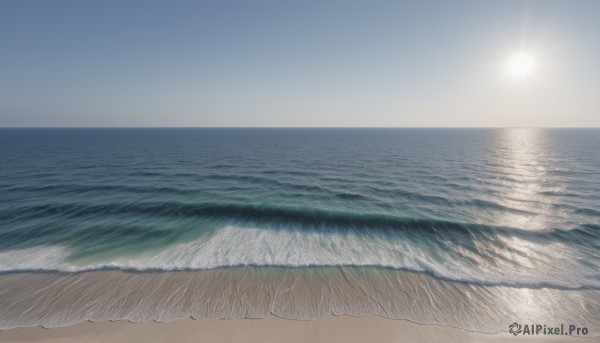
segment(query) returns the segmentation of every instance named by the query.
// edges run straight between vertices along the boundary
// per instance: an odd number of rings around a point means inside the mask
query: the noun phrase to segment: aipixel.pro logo
[[[561,324],[558,326],[549,326],[545,324],[522,324],[515,322],[509,325],[509,333],[515,336],[522,335],[571,335],[584,336],[588,334],[589,330],[585,327],[580,327],[576,325],[571,324],[569,325]]]

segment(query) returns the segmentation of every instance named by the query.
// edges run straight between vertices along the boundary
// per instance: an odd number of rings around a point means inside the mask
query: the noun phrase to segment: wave
[[[22,206],[14,210],[0,214],[0,220],[9,220],[24,216],[30,219],[42,218],[48,216],[59,216],[63,219],[71,219],[93,215],[147,215],[155,217],[194,217],[260,225],[264,227],[291,227],[308,231],[339,230],[355,230],[404,231],[422,235],[435,235],[440,236],[459,235],[463,237],[480,237],[489,234],[501,234],[534,240],[553,241],[575,240],[583,244],[595,244],[600,226],[593,224],[583,224],[573,229],[549,228],[542,230],[529,230],[517,227],[499,226],[428,219],[405,218],[383,213],[366,213],[326,210],[315,208],[286,207],[282,206],[208,202],[191,204],[179,202],[147,202],[138,204],[124,203],[98,204],[72,203],[60,203],[26,206]],[[597,213],[590,209],[580,209],[588,213]],[[342,197],[354,197],[354,194],[348,193]],[[485,204],[488,202],[474,201],[478,204]]]
[[[400,230],[365,233],[359,229],[342,231],[330,230],[325,231],[294,229],[278,230],[247,226],[225,226],[189,242],[167,245],[141,251],[138,246],[145,242],[134,237],[127,245],[131,250],[112,253],[110,247],[102,246],[100,255],[82,253],[79,246],[47,245],[0,251],[0,272],[35,271],[50,271],[73,272],[104,269],[116,269],[142,271],[200,270],[236,266],[274,266],[297,267],[320,266],[362,266],[381,267],[425,273],[441,279],[481,285],[500,285],[531,288],[582,289],[595,289],[600,287],[600,281],[597,277],[598,259],[594,259],[597,248],[574,247],[560,242],[577,233],[554,231],[526,240],[513,236],[483,236],[478,239],[471,237],[475,233],[455,224],[457,235],[451,235],[447,231],[425,226],[432,235],[423,237],[418,228],[413,227],[407,231]],[[593,227],[580,228],[581,242],[594,241]],[[554,242],[534,242],[544,235],[557,235]],[[584,258],[588,264],[578,264]]]

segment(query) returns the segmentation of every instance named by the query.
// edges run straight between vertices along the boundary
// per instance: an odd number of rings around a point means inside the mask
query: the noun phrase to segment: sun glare
[[[530,54],[525,52],[518,52],[509,57],[508,61],[506,66],[508,74],[514,78],[523,79],[530,77],[534,71],[536,66],[536,62],[534,57]]]

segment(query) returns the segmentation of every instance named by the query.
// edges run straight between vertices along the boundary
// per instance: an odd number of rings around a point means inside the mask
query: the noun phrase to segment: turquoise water
[[[234,266],[380,266],[425,273],[443,280],[456,280],[483,285],[509,285],[565,289],[600,288],[600,130],[468,129],[1,129],[0,140],[0,272],[27,271],[76,271],[112,268],[128,270],[190,270]]]

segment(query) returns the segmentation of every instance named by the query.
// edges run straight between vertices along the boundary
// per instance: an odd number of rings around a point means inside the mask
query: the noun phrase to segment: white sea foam
[[[16,250],[9,250],[0,252],[0,271],[38,270],[50,270],[75,271],[78,269],[66,262],[70,254],[69,249],[61,246],[39,246],[35,247]]]
[[[474,252],[448,242],[446,249],[437,249],[410,241],[383,236],[336,232],[321,233],[317,231],[310,232],[297,230],[274,230],[245,227],[228,226],[217,231],[210,236],[200,238],[190,242],[171,246],[162,251],[148,252],[142,255],[124,256],[84,263],[72,258],[70,248],[61,246],[45,246],[0,252],[0,271],[56,270],[69,272],[110,268],[144,270],[197,270],[233,266],[287,266],[292,267],[315,266],[374,266],[425,272],[446,280],[456,280],[482,284],[496,284],[538,287],[543,286],[565,288],[600,287],[600,283],[592,277],[595,272],[593,266],[588,269],[575,264],[578,252],[558,242],[553,245],[523,245],[517,240],[506,242],[513,250],[501,251],[489,246],[477,247],[487,253],[497,255],[496,259],[486,259]]]

